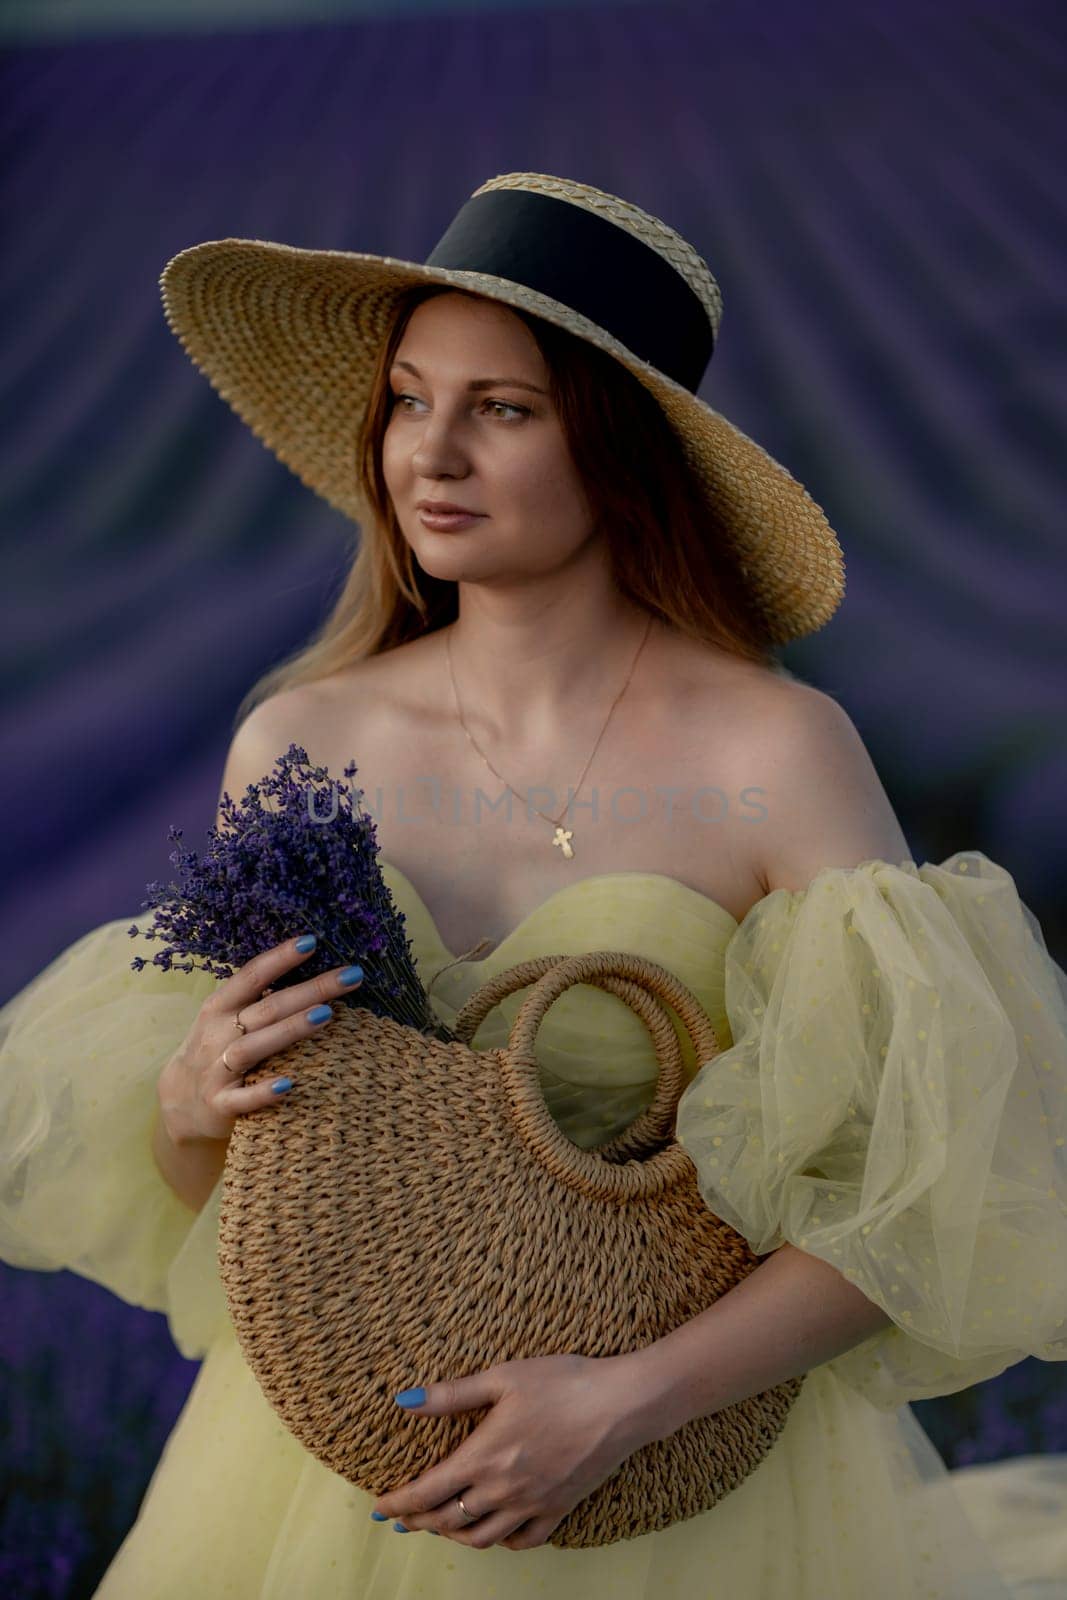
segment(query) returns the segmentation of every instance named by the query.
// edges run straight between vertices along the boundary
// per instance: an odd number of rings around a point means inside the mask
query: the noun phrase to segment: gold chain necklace
[[[523,798],[492,764],[474,739],[465,721],[460,704],[452,662],[450,642],[451,628],[445,632],[446,652],[457,716],[470,743],[490,770],[502,781],[517,798]],[[629,684],[637,663],[649,636],[654,618],[650,613],[644,636],[635,655],[627,678],[612,704],[571,798],[576,798],[586,774],[616,706]],[[555,827],[552,844],[560,848],[565,859],[573,859],[574,853],[571,842],[573,838],[573,829],[564,829],[560,821],[567,811],[566,805],[559,818],[553,819],[540,812],[536,813]]]

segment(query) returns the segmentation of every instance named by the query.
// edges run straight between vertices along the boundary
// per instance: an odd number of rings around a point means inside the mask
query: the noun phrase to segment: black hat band
[[[715,333],[704,305],[676,269],[654,250],[618,226],[582,206],[547,195],[511,188],[478,193],[463,205],[424,264],[433,267],[490,274],[518,282],[583,314],[638,356],[695,394],[713,352]]]

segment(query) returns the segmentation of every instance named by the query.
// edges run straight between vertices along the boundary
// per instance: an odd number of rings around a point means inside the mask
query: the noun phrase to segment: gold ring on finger
[[[225,1048],[221,1054],[221,1059],[227,1071],[233,1074],[237,1074],[242,1070],[239,1068],[235,1068],[230,1065],[227,1059],[227,1052]]]
[[[462,1496],[457,1495],[456,1499],[461,1512],[468,1522],[472,1522],[480,1519],[483,1514],[472,1514],[464,1504]]]
[[[243,1036],[248,1031],[246,1025],[241,1022],[239,1010],[234,1019],[235,1026]],[[273,988],[269,986],[261,992],[261,998],[265,998],[269,994],[273,992]]]

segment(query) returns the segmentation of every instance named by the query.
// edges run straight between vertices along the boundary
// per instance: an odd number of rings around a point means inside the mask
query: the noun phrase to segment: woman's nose
[[[443,414],[427,421],[419,431],[419,438],[412,455],[412,466],[421,476],[432,477],[445,470],[454,474],[463,467],[466,457],[460,438],[460,429]]]

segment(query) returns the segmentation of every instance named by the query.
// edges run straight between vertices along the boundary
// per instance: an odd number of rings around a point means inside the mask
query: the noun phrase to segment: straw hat
[[[544,174],[520,172],[493,177],[464,203],[424,264],[358,252],[307,249],[269,241],[232,238],[195,244],[169,260],[160,278],[166,321],[195,365],[266,446],[327,502],[362,526],[370,519],[356,476],[356,451],[375,365],[399,293],[418,282],[448,285],[527,311],[573,333],[617,359],[656,399],[677,434],[717,524],[726,531],[772,642],[813,633],[829,620],[845,594],[842,548],[821,509],[785,467],[695,394],[714,349],[722,311],[722,294],[706,263],[675,230],[635,205],[589,185]]]

